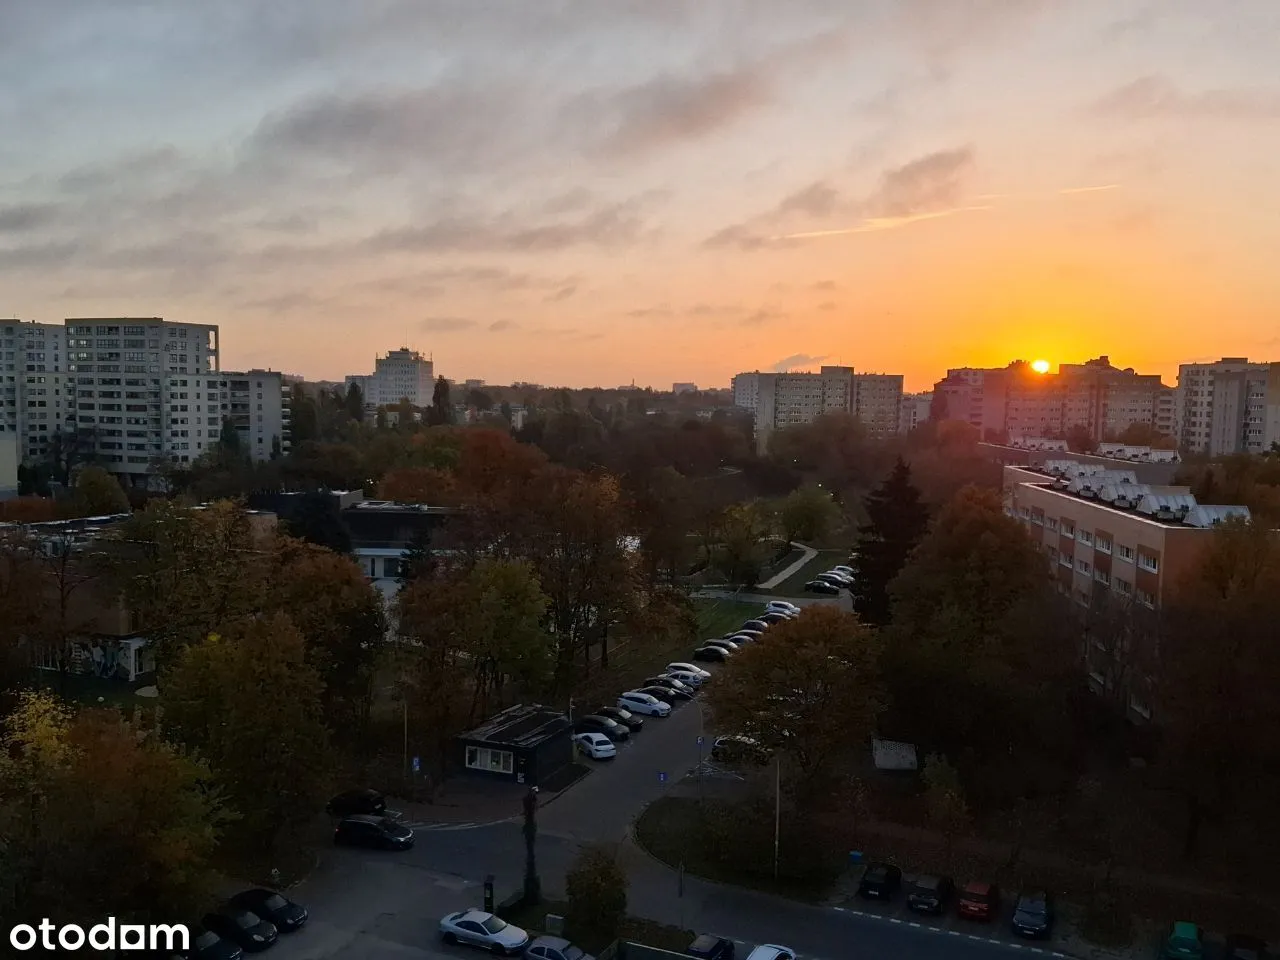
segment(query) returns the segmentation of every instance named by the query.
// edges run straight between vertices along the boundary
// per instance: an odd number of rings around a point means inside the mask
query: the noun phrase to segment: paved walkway
[[[755,585],[758,590],[770,590],[780,584],[800,570],[803,566],[811,561],[819,553],[816,549],[798,542],[791,542],[791,546],[802,551],[803,555],[765,582]]]

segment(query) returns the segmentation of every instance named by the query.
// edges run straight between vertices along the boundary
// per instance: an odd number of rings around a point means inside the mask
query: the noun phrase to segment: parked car
[[[895,865],[883,863],[873,863],[868,865],[858,885],[858,894],[864,898],[890,900],[900,887],[902,877],[901,870]]]
[[[1271,954],[1268,953],[1266,944],[1260,939],[1252,936],[1237,934],[1227,936],[1224,955],[1224,960],[1269,960]]]
[[[704,642],[704,646],[719,646],[731,652],[736,652],[740,647],[739,643],[731,640],[720,638],[722,639],[709,639]]]
[[[999,891],[996,885],[982,881],[971,881],[961,890],[957,903],[957,912],[963,917],[974,920],[987,921],[992,920],[999,907]]]
[[[1047,938],[1051,932],[1053,921],[1053,911],[1051,899],[1045,891],[1030,890],[1021,892],[1016,901],[1011,925],[1014,932],[1027,938]]]
[[[700,676],[705,680],[711,679],[712,673],[691,663],[687,662],[673,662],[666,665],[667,672],[688,672]]]
[[[761,764],[769,762],[769,751],[752,738],[739,735],[718,736],[714,741],[710,753],[711,759],[717,762],[732,763],[748,762]]]
[[[734,960],[735,946],[733,940],[709,934],[699,934],[686,950],[686,955],[704,960]]]
[[[700,689],[707,681],[710,677],[704,677],[700,671],[697,675],[689,671],[679,670],[669,670],[661,676],[676,680],[695,690]]]
[[[954,891],[954,884],[950,877],[927,875],[913,877],[908,883],[906,889],[906,900],[908,908],[916,912],[937,915],[943,912]]]
[[[336,816],[346,816],[364,814],[382,816],[386,810],[386,800],[384,794],[372,789],[355,789],[335,796],[328,802],[326,809],[329,814]]]
[[[691,695],[696,691],[690,686],[685,684],[680,681],[670,677],[662,675],[648,678],[644,682],[644,686],[661,686],[674,691]]]
[[[763,631],[752,628],[740,628],[724,635],[723,639],[733,639],[739,637],[746,637],[753,640],[758,639],[763,635]]]
[[[1171,925],[1161,947],[1159,957],[1163,960],[1202,960],[1205,954],[1204,939],[1204,932],[1200,926],[1192,922],[1178,921]]]
[[[308,910],[300,905],[289,900],[275,891],[258,888],[254,888],[237,894],[230,899],[232,904],[249,910],[264,920],[270,922],[282,933],[295,931],[305,924],[309,916]]]
[[[415,840],[413,830],[389,818],[369,815],[357,815],[347,817],[340,821],[335,829],[334,844],[361,846],[380,849],[403,850],[413,847]]]
[[[755,618],[757,620],[771,626],[781,622],[785,622],[793,618],[794,614],[786,613],[779,611],[768,611]]]
[[[242,960],[245,952],[235,943],[221,937],[213,931],[198,927],[189,928],[190,937],[188,950],[179,954],[188,960]]]
[[[617,703],[618,707],[639,715],[662,717],[668,716],[671,711],[671,705],[643,692],[633,690],[620,694]]]
[[[642,719],[629,711],[616,706],[602,706],[593,713],[611,720],[625,727],[634,735],[642,730],[644,723]]]
[[[801,608],[795,604],[789,601],[779,600],[774,600],[766,602],[765,607],[765,612],[780,612],[784,614],[797,615],[801,612]]]
[[[853,580],[840,574],[829,571],[817,575],[816,579],[835,584],[843,588],[850,588],[853,584]]]
[[[818,594],[838,596],[841,588],[825,580],[816,579],[808,582],[804,585],[804,591]]]
[[[591,732],[574,734],[572,740],[579,752],[595,760],[613,760],[617,754],[615,744],[605,733]]]
[[[740,647],[747,644],[753,643],[760,638],[760,634],[739,633],[735,633],[720,639],[726,640]]]
[[[673,707],[678,704],[693,700],[692,694],[674,690],[667,687],[656,685],[650,685],[639,688],[639,692],[646,693],[661,701],[668,703]]]
[[[248,952],[260,952],[272,946],[279,937],[276,926],[248,909],[231,903],[224,903],[211,913],[205,915],[201,921],[203,926],[224,939],[232,941]]]
[[[856,578],[856,571],[851,566],[845,565],[837,565],[832,568],[832,571],[839,573],[849,578]]]
[[[442,918],[439,924],[440,938],[447,944],[465,944],[486,949],[498,955],[517,956],[529,945],[530,937],[526,931],[512,925],[492,914],[476,909],[470,909],[449,914]]]
[[[529,946],[524,953],[524,957],[530,960],[595,960],[580,948],[563,938],[547,936],[538,936]]]
[[[757,945],[748,955],[746,960],[796,960],[796,952],[788,947],[771,944]]]
[[[589,714],[576,719],[573,729],[575,733],[597,733],[602,734],[612,741],[619,742],[629,739],[630,735],[628,728],[604,716],[596,714]]]
[[[749,619],[742,624],[739,632],[752,631],[758,631],[762,633],[766,631],[771,624],[761,619]]]
[[[692,654],[693,660],[703,662],[725,662],[732,656],[732,652],[720,646],[712,646],[704,645],[694,650]]]

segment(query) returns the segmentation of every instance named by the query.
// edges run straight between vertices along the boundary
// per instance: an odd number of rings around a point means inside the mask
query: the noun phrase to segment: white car
[[[855,577],[856,573],[852,567],[845,565],[838,565],[832,568],[832,572],[837,572],[851,578]]]
[[[628,691],[619,695],[616,705],[635,714],[659,717],[667,717],[671,711],[671,705],[661,701],[651,695],[636,691]]]
[[[767,603],[765,608],[766,612],[780,612],[786,614],[798,615],[801,612],[798,606],[787,601],[775,600]]]
[[[469,909],[446,915],[439,923],[440,938],[447,944],[461,943],[486,949],[498,955],[516,956],[523,952],[531,938],[525,930],[507,923],[493,914],[476,909]]]
[[[692,674],[701,677],[704,681],[711,678],[711,673],[689,662],[673,662],[666,665],[666,670],[672,672],[682,672]]]
[[[796,960],[797,953],[788,947],[770,944],[756,946],[744,960]]]
[[[694,689],[700,688],[706,682],[707,678],[703,676],[701,671],[696,674],[689,671],[681,670],[668,670],[663,676],[680,682]]]
[[[586,732],[575,735],[572,739],[579,751],[595,760],[607,760],[616,758],[616,748],[612,741],[604,733]]]

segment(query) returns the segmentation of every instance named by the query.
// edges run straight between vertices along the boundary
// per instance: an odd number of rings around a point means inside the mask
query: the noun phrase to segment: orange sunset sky
[[[0,310],[23,319],[132,315],[221,324],[224,368],[265,366],[325,379],[370,370],[375,354],[405,344],[431,353],[443,375],[562,384],[725,385],[738,370],[808,368],[824,362],[905,374],[907,389],[927,389],[951,365],[1002,365],[1015,357],[1077,363],[1097,354],[1175,382],[1177,363],[1231,355],[1280,360],[1280,5],[1269,0],[786,0],[436,0],[292,0],[203,4],[41,2],[0,6]]]

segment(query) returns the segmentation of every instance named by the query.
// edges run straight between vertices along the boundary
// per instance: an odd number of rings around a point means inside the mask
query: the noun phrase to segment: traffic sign
[[[697,738],[697,745],[701,747],[704,743],[704,736],[700,735]]]
[[[658,774],[658,779],[660,783],[667,783],[667,773],[664,771],[660,771]]]
[[[416,773],[420,771],[420,757],[415,755],[412,759],[412,770]]]

